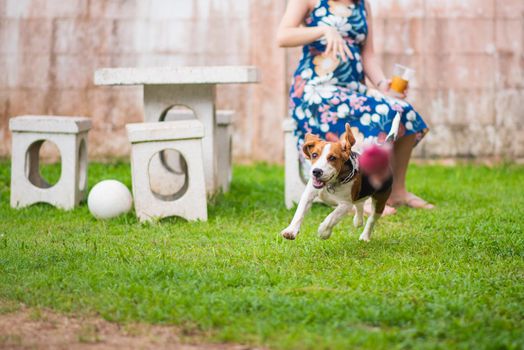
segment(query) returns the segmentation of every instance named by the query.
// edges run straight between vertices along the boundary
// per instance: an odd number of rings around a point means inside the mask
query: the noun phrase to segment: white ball
[[[132,196],[128,188],[120,182],[115,180],[104,180],[95,185],[90,192],[88,196],[88,206],[89,210],[93,216],[99,219],[108,219],[116,217],[126,213],[130,211],[132,206]]]

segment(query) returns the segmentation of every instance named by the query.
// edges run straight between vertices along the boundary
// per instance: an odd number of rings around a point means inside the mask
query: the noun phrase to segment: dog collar
[[[341,182],[341,184],[346,184],[350,182],[356,175],[359,169],[359,162],[358,160],[359,154],[355,152],[352,152],[347,162],[351,162],[352,169],[348,176],[344,178]]]

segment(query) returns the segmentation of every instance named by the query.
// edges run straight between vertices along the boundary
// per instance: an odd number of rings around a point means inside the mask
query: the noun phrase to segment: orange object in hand
[[[404,94],[406,91],[410,80],[413,79],[415,72],[414,70],[406,67],[399,64],[394,65],[393,75],[392,82],[391,81],[390,89],[400,94]]]
[[[398,93],[403,94],[404,94],[408,86],[409,81],[402,78],[403,77],[397,76],[393,76],[390,87],[390,89]]]

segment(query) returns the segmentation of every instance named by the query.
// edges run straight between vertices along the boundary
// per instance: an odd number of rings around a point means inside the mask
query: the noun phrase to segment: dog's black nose
[[[316,168],[312,170],[312,173],[314,177],[319,178],[323,175],[323,171],[320,169]]]

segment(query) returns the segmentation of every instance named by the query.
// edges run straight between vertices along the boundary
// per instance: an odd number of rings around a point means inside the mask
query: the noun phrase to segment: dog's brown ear
[[[347,159],[349,159],[351,153],[351,149],[352,147],[356,142],[355,138],[351,130],[349,122],[344,125],[346,130],[341,137],[342,152]]]
[[[307,159],[311,159],[311,150],[315,145],[317,142],[321,141],[319,137],[319,136],[309,133],[305,136],[303,147],[303,152],[305,156]]]

